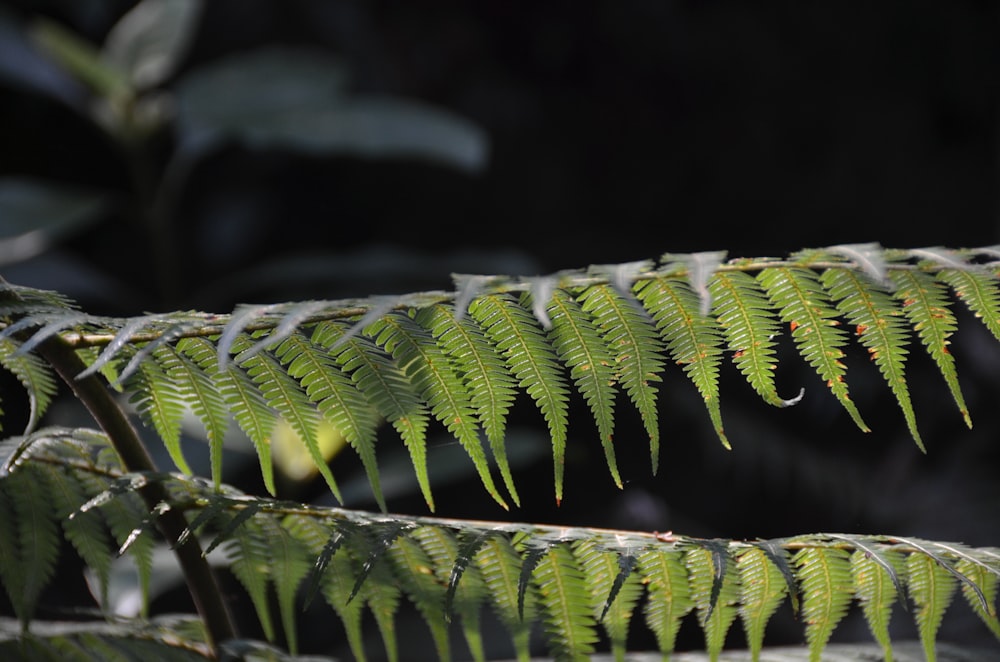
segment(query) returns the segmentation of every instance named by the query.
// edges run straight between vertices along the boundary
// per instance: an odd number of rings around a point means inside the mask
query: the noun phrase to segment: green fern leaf
[[[295,619],[297,590],[309,572],[312,565],[305,546],[285,528],[284,523],[280,525],[272,520],[264,519],[264,533],[268,540],[271,554],[271,574],[288,649],[295,656],[298,652],[298,639]]]
[[[636,564],[636,558],[630,554],[620,554],[604,549],[592,540],[585,540],[573,545],[573,552],[586,581],[595,610],[593,616],[602,623],[617,662],[624,662],[628,629],[635,606],[642,592],[638,574],[631,572]]]
[[[738,613],[736,605],[739,599],[739,579],[733,564],[729,562],[727,544],[722,541],[702,541],[701,545],[686,552],[685,559],[689,574],[690,594],[698,614],[698,620],[704,633],[706,649],[712,662],[716,661],[723,648],[726,636]]]
[[[477,567],[466,565],[465,571],[460,573],[462,582],[452,581],[462,554],[469,559],[467,551],[460,551],[458,542],[450,530],[439,526],[426,526],[416,530],[411,537],[417,540],[434,563],[434,570],[439,582],[447,586],[444,598],[444,614],[449,623],[453,613],[459,613],[464,637],[474,660],[478,662],[485,662],[485,656],[480,628],[480,617],[481,605],[486,596],[486,589]]]
[[[758,278],[776,307],[780,308],[781,319],[790,325],[793,338],[804,358],[817,372],[860,429],[866,432],[870,431],[848,394],[848,388],[844,378],[846,366],[839,360],[845,356],[841,348],[845,343],[844,333],[838,326],[837,313],[830,306],[828,297],[812,271],[804,268],[774,267],[764,269],[758,274]]]
[[[372,408],[334,359],[307,338],[299,334],[293,334],[280,343],[274,351],[275,355],[288,369],[289,374],[299,380],[311,401],[315,402],[328,421],[344,435],[360,457],[377,502],[383,513],[387,510],[380,484],[379,473],[375,453],[375,432],[376,422]],[[318,446],[313,455],[320,453]]]
[[[547,423],[553,447],[555,490],[556,503],[562,502],[563,470],[566,439],[568,396],[561,365],[530,311],[530,303],[525,298],[520,304],[508,295],[487,295],[476,299],[469,305],[469,313],[481,326],[486,335],[503,355],[511,372],[536,404]]]
[[[159,348],[154,355],[168,377],[180,391],[186,403],[204,425],[210,449],[210,464],[213,484],[218,491],[222,483],[222,447],[229,421],[229,414],[224,400],[212,376],[217,372],[217,366],[212,351],[206,357],[204,353],[198,351],[201,346],[182,338],[177,344],[176,349],[166,346]],[[199,359],[203,362],[204,367],[196,363]]]
[[[664,655],[668,655],[674,651],[677,636],[682,620],[694,607],[694,602],[691,598],[687,567],[684,563],[683,551],[671,549],[662,549],[657,547],[642,552],[639,556],[639,569],[647,586],[646,590],[645,621],[656,638],[659,649]]]
[[[386,349],[404,369],[408,377],[431,408],[432,413],[459,441],[472,460],[484,486],[497,503],[507,510],[507,505],[499,493],[491,476],[486,456],[479,439],[471,403],[466,389],[447,357],[427,330],[417,324],[408,316],[394,313],[386,316],[365,328],[366,334],[376,339],[376,343]]]
[[[537,588],[546,633],[549,639],[550,650],[558,659],[573,660],[586,660],[593,651],[598,638],[594,614],[595,608],[586,584],[586,579],[567,545],[550,545],[542,555],[533,573],[534,584]]]
[[[671,357],[676,363],[683,366],[684,371],[696,386],[704,400],[717,435],[726,448],[731,447],[724,431],[719,403],[719,365],[721,360],[720,339],[716,327],[711,320],[700,312],[701,300],[688,283],[676,278],[657,278],[641,282],[637,291],[638,298],[651,313],[666,344]]]
[[[108,477],[122,470],[121,461],[110,447],[104,447],[98,455],[96,466],[97,472],[82,470],[75,471],[76,479],[86,495],[93,495],[88,503],[78,508],[70,517],[74,519],[84,516],[99,505],[99,512],[119,549],[128,542],[127,551],[135,566],[141,595],[140,614],[145,616],[148,608],[149,589],[153,571],[153,554],[156,541],[153,536],[141,536],[130,538],[133,532],[142,528],[144,521],[149,521],[149,511],[135,490],[146,483],[145,477],[138,474],[127,475],[113,481]],[[105,444],[103,436],[93,440]],[[76,430],[76,437],[82,431]]]
[[[76,513],[80,505],[88,500],[94,494],[88,494],[78,478],[81,471],[62,468],[55,468],[45,472],[46,485],[57,519],[61,524],[66,538],[73,546],[83,561],[96,575],[100,590],[99,601],[102,606],[107,605],[107,595],[113,550],[110,536],[99,513],[95,511]]]
[[[1000,289],[997,276],[986,271],[972,268],[968,269],[944,269],[939,272],[938,277],[952,287],[958,297],[962,299],[975,316],[980,318],[996,339],[1000,341]]]
[[[29,419],[26,426],[26,433],[32,430],[47,410],[58,389],[56,380],[50,367],[36,354],[19,352],[19,344],[8,338],[1,338],[0,343],[0,364],[17,378],[25,388],[29,402]]]
[[[564,290],[555,290],[550,298],[547,310],[551,326],[549,336],[558,356],[570,370],[570,376],[579,392],[583,395],[594,417],[609,469],[617,487],[622,488],[612,441],[614,426],[615,381],[614,360],[589,315],[584,312],[577,301]]]
[[[313,341],[328,350],[380,414],[392,424],[402,439],[410,455],[420,489],[430,510],[434,512],[434,503],[428,478],[426,458],[426,432],[429,416],[425,406],[407,378],[392,361],[367,337],[354,335],[349,337],[343,324],[328,322],[317,326],[313,336]]]
[[[776,566],[765,551],[758,547],[754,546],[742,551],[737,559],[737,568],[741,590],[739,613],[743,623],[748,646],[753,662],[759,661],[767,623],[788,593],[789,588],[781,569]]]
[[[20,590],[16,593],[7,588],[12,605],[22,625],[26,627],[34,612],[39,598],[55,573],[61,542],[56,516],[46,489],[47,482],[44,474],[53,469],[37,463],[29,462],[21,465],[0,482],[0,487],[7,495],[15,520],[17,562],[15,566],[19,578],[15,584]]]
[[[450,618],[454,610],[456,592],[460,581],[470,567],[476,567],[473,563],[474,557],[492,536],[499,535],[498,531],[459,532],[457,545],[454,551],[454,560],[449,574],[445,602],[445,614]],[[484,594],[485,589],[478,571],[476,571],[478,599]]]
[[[467,318],[457,321],[444,303],[419,310],[415,319],[433,334],[444,350],[453,360],[469,391],[472,405],[476,411],[509,494],[516,505],[521,506],[510,469],[504,442],[504,436],[507,414],[516,394],[514,381],[502,359],[477,325]]]
[[[312,556],[325,556],[321,577],[313,578],[320,583],[322,592],[327,602],[335,611],[343,624],[350,649],[354,658],[362,662],[366,660],[363,642],[362,622],[363,602],[359,600],[348,600],[350,588],[355,579],[358,568],[352,558],[348,549],[342,549],[343,535],[335,529],[331,536],[331,528],[315,518],[298,515],[289,515],[285,521],[285,526],[290,534],[305,545]],[[332,543],[337,546],[326,554]]]
[[[992,571],[968,559],[963,558],[958,561],[956,569],[972,583],[976,585],[985,599],[985,603],[971,586],[963,583],[962,592],[968,603],[979,617],[995,635],[1000,640],[1000,622],[998,618],[996,606],[998,591],[998,584],[1000,584],[1000,564]]]
[[[793,558],[802,593],[802,616],[806,624],[806,638],[808,642],[811,662],[819,662],[824,648],[837,625],[847,612],[853,597],[853,582],[848,552],[838,548],[808,547],[799,551]]]
[[[828,269],[821,275],[821,282],[835,301],[840,312],[855,327],[857,335],[893,392],[902,411],[911,435],[921,450],[927,452],[916,426],[916,420],[905,377],[906,346],[909,341],[908,332],[890,295],[878,286],[870,282],[857,272],[849,269]]]
[[[909,593],[915,609],[914,615],[925,656],[928,662],[935,662],[936,658],[935,640],[944,614],[951,602],[957,589],[957,580],[950,570],[942,565],[943,562],[921,552],[913,552],[907,559],[908,582]]]
[[[529,641],[535,610],[534,593],[530,593],[519,607],[519,582],[521,558],[505,536],[488,536],[476,557],[476,561],[487,589],[493,609],[510,634],[518,661],[527,662],[531,657]]]
[[[12,497],[8,494],[9,477],[5,477],[0,483],[0,579],[12,607],[18,615],[26,610],[23,604],[24,586],[24,577],[20,569],[20,553],[18,547],[18,523]]]
[[[861,604],[867,622],[872,635],[882,648],[885,662],[893,662],[892,647],[888,628],[893,604],[900,595],[900,582],[896,576],[897,568],[903,566],[903,559],[899,553],[871,548],[865,549],[858,548],[851,554],[850,561],[857,597]],[[892,572],[886,569],[887,564]]]
[[[782,408],[792,403],[783,399],[777,393],[774,380],[774,373],[776,365],[776,344],[772,339],[778,335],[779,324],[771,312],[771,306],[759,284],[754,278],[744,272],[717,272],[709,287],[714,304],[714,310],[729,348],[733,353],[733,361],[755,391],[768,403]]]
[[[659,446],[659,432],[655,382],[659,382],[664,363],[660,353],[662,346],[656,330],[639,305],[622,296],[609,284],[589,286],[579,297],[583,310],[591,314],[616,362],[616,376],[640,414],[650,441],[650,450],[652,470],[655,475],[658,466]]]
[[[372,580],[361,591],[364,600],[373,614],[380,632],[387,658],[391,662],[397,662],[399,657],[394,618],[399,606],[402,594],[386,563],[371,569],[370,574]]]
[[[264,486],[273,497],[276,493],[272,457],[271,436],[277,421],[276,413],[268,404],[262,391],[246,372],[231,361],[227,360],[222,368],[217,370],[215,374],[219,392],[236,422],[253,444],[258,460]],[[203,357],[205,353],[215,351],[207,340],[191,338],[190,343],[199,343],[198,353]],[[202,368],[207,369],[201,360],[196,360]]]
[[[339,488],[319,447],[317,432],[319,413],[299,384],[271,354],[263,351],[248,355],[252,345],[249,337],[241,335],[234,339],[232,347],[236,354],[233,361],[250,376],[253,381],[260,389],[268,405],[277,411],[296,433],[305,445],[317,468],[338,501],[342,501]]]
[[[972,427],[971,418],[959,385],[954,359],[948,349],[949,339],[957,327],[944,286],[936,281],[932,275],[916,270],[894,270],[889,274],[896,287],[894,294],[903,304],[903,310],[926,349],[937,365],[967,426]]]
[[[406,537],[399,537],[388,551],[388,556],[392,560],[398,582],[400,586],[422,616],[429,627],[435,646],[438,658],[443,661],[451,660],[450,646],[444,609],[445,587],[437,581],[433,560],[416,540]]]
[[[260,526],[264,516],[252,518],[235,530],[233,536],[224,546],[229,562],[229,567],[233,574],[243,586],[253,604],[266,639],[270,642],[275,641],[275,632],[268,595],[268,585],[272,570],[272,562],[270,556],[270,543]]]
[[[180,440],[181,422],[184,412],[184,399],[180,388],[168,376],[165,370],[154,360],[147,360],[137,363],[135,368],[124,384],[124,388],[133,395],[129,398],[144,422],[153,426],[178,470],[188,475],[193,474],[182,452]]]

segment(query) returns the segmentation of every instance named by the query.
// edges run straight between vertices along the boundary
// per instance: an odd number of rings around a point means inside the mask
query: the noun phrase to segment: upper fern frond
[[[723,259],[723,254],[665,255],[659,267],[650,262],[597,267],[539,278],[468,276],[457,293],[425,292],[396,297],[244,306],[229,315],[181,312],[124,319],[87,315],[52,293],[6,285],[0,291],[0,364],[15,373],[28,391],[36,421],[52,398],[55,381],[32,352],[53,337],[77,349],[91,372],[124,387],[146,422],[156,429],[181,471],[189,470],[179,445],[180,423],[187,411],[201,421],[210,442],[216,484],[221,476],[221,437],[231,416],[256,447],[265,484],[274,491],[269,439],[278,417],[290,424],[336,496],[340,492],[317,439],[323,419],[341,432],[361,458],[381,505],[377,465],[379,420],[389,421],[406,444],[426,502],[434,507],[426,466],[427,431],[432,419],[452,433],[467,452],[486,489],[500,505],[508,501],[493,482],[496,469],[512,502],[519,503],[505,443],[506,420],[520,390],[529,396],[546,420],[552,443],[556,500],[561,499],[571,397],[578,394],[590,408],[612,477],[619,484],[614,437],[617,391],[626,393],[647,430],[654,470],[660,433],[658,385],[674,362],[688,375],[705,402],[711,423],[724,444],[730,441],[723,427],[719,375],[724,358],[730,358],[765,402],[783,407],[796,403],[801,395],[786,400],[775,391],[774,373],[781,357],[775,338],[786,324],[799,357],[811,366],[859,427],[867,431],[860,407],[850,396],[845,356],[850,342],[857,342],[870,355],[896,399],[913,438],[923,448],[904,371],[912,337],[919,340],[936,363],[962,416],[971,424],[949,343],[959,321],[952,304],[959,298],[1000,341],[1000,271],[994,250],[891,250],[868,244],[799,251],[786,259]]]

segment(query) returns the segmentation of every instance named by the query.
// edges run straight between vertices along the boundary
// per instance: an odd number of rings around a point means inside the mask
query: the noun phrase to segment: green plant
[[[24,629],[11,645],[53,651],[79,645],[86,636],[110,647],[146,631],[137,625],[100,636],[86,630],[39,638],[29,626],[40,593],[53,576],[60,540],[66,538],[96,575],[99,595],[105,595],[114,550],[131,553],[147,591],[157,528],[179,556],[205,628],[200,638],[161,624],[184,653],[220,654],[235,635],[206,562],[217,547],[253,601],[266,637],[297,651],[295,611],[320,594],[343,623],[354,654],[362,659],[362,611],[372,611],[391,660],[399,656],[392,618],[403,599],[411,602],[427,622],[440,658],[450,658],[449,629],[457,619],[474,658],[483,659],[478,613],[487,604],[508,628],[519,658],[528,659],[531,624],[540,623],[552,654],[569,659],[589,654],[602,631],[621,660],[631,624],[642,619],[668,655],[683,618],[696,618],[714,659],[738,617],[753,655],[759,655],[769,617],[786,600],[796,607],[814,660],[854,601],[859,602],[872,634],[891,660],[888,622],[893,603],[908,601],[927,657],[933,660],[937,628],[957,592],[995,633],[1000,559],[996,549],[878,534],[814,534],[758,541],[699,539],[683,535],[387,515],[374,452],[392,426],[407,447],[428,507],[435,506],[425,453],[428,427],[445,426],[467,452],[486,490],[504,509],[520,501],[504,447],[504,423],[518,392],[526,392],[544,416],[552,446],[555,499],[561,498],[569,399],[583,398],[593,416],[612,478],[619,485],[613,436],[616,395],[626,395],[645,423],[655,473],[658,437],[656,384],[675,362],[697,387],[719,439],[728,446],[717,389],[720,365],[729,356],[762,399],[781,408],[795,404],[775,392],[779,334],[787,327],[799,356],[814,369],[861,430],[867,428],[848,392],[843,350],[852,336],[867,350],[891,390],[918,447],[923,447],[905,376],[908,341],[914,336],[932,357],[963,417],[969,420],[948,342],[957,325],[953,293],[1000,339],[1000,293],[996,250],[889,250],[870,244],[800,251],[786,259],[724,259],[724,254],[667,255],[660,261],[608,266],[529,279],[483,276],[466,278],[457,293],[428,292],[373,300],[319,301],[242,307],[228,315],[178,312],[120,319],[85,314],[56,293],[5,285],[0,361],[24,383],[33,404],[29,431],[6,441],[0,496],[0,576]],[[268,437],[279,418],[291,425],[335,495],[339,488],[316,439],[322,420],[341,432],[362,461],[382,513],[309,506],[275,498]],[[222,483],[223,435],[231,416],[255,446],[268,496],[244,494]],[[33,428],[55,392],[57,374],[87,407],[102,430]],[[185,411],[202,421],[211,449],[210,478],[192,477],[178,439]],[[170,451],[179,472],[153,467],[114,390],[120,390]]]
[[[665,484],[691,464],[658,469],[661,440],[692,446],[659,413],[691,392],[705,404],[704,432],[737,451],[754,436],[745,419],[726,429],[721,399],[723,372],[747,381],[752,398],[784,409],[803,396],[779,387],[778,364],[813,372],[857,428],[867,431],[865,374],[852,368],[849,394],[845,354],[856,348],[871,358],[877,387],[896,402],[917,457],[926,448],[907,379],[908,353],[922,346],[944,379],[927,387],[947,391],[966,423],[971,421],[948,344],[966,308],[984,323],[987,352],[1000,336],[997,250],[889,250],[870,244],[803,250],[786,258],[727,258],[721,252],[663,256],[660,261],[597,266],[535,278],[481,275],[458,277],[455,292],[242,306],[227,314],[189,312],[179,248],[190,242],[179,219],[184,193],[211,154],[234,142],[249,150],[430,160],[469,172],[481,168],[486,147],[483,132],[457,117],[405,100],[359,96],[349,88],[345,63],[322,53],[267,48],[185,68],[182,61],[202,9],[196,0],[143,0],[121,18],[101,44],[93,45],[52,21],[30,22],[26,43],[88,94],[80,95],[0,61],[0,75],[64,103],[111,144],[129,180],[121,187],[79,189],[47,178],[0,178],[0,264],[11,264],[120,212],[127,222],[96,227],[105,267],[131,264],[157,295],[141,305],[166,312],[111,317],[57,292],[7,283],[0,290],[0,362],[27,392],[27,429],[0,442],[0,579],[18,622],[0,621],[0,651],[30,659],[200,659],[206,656],[287,659],[303,648],[301,608],[337,616],[354,656],[407,657],[396,629],[410,608],[425,623],[438,656],[449,657],[459,636],[474,659],[484,659],[492,636],[479,617],[491,610],[506,630],[519,659],[527,659],[538,639],[559,658],[577,658],[606,644],[620,659],[639,633],[666,654],[675,649],[683,623],[699,630],[712,657],[743,634],[756,657],[779,610],[793,611],[814,659],[854,604],[889,660],[894,606],[907,605],[927,657],[932,659],[939,625],[957,595],[996,634],[997,550],[888,534],[842,533],[746,540],[506,521],[526,516],[538,494],[523,478],[509,422],[528,409],[545,433],[531,453],[552,458],[552,501],[564,501],[564,483],[583,481],[572,460],[589,443],[600,448],[612,484],[625,487],[628,456],[642,455],[643,469]],[[455,498],[440,498],[443,435],[491,500],[495,521],[390,514],[391,452],[402,451],[424,512],[454,508]],[[289,446],[335,497],[347,502],[351,462],[358,463],[380,512],[317,506],[287,474]],[[49,593],[76,568],[67,559],[83,562],[99,612],[44,614]],[[178,618],[154,611],[149,603],[178,577],[186,580],[196,607]],[[260,490],[232,487],[233,447],[249,448]],[[234,604],[247,596],[263,641],[238,636]],[[57,398],[86,406],[91,422],[79,426],[54,423]],[[120,578],[134,575],[138,596],[134,613],[121,614]],[[20,410],[18,394],[3,394],[5,428],[12,436]],[[703,493],[687,487],[684,498],[707,497],[716,478],[706,477]],[[257,263],[239,279],[275,273]],[[16,32],[0,10],[0,39]],[[307,298],[305,282],[296,282],[287,298]],[[795,432],[806,438],[819,426],[807,420]],[[372,628],[381,634],[382,646],[365,640]],[[962,336],[960,354],[979,351]],[[626,419],[638,421],[638,445]],[[163,563],[176,553],[181,571]],[[926,443],[933,458],[940,433]],[[187,443],[191,430],[207,443]],[[686,374],[694,390],[674,382]]]

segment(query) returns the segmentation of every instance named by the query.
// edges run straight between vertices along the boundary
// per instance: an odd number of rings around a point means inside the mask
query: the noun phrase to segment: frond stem
[[[106,434],[128,471],[156,472],[156,467],[135,429],[124,412],[98,378],[93,375],[76,379],[87,368],[72,348],[57,336],[46,340],[38,348],[38,353],[47,360],[88,410]],[[185,540],[174,548],[195,606],[205,625],[210,646],[217,656],[219,643],[236,637],[236,628],[215,576],[204,555],[196,536],[187,536]],[[189,525],[182,510],[167,507],[157,518],[158,528],[168,541],[177,542]],[[169,494],[162,482],[152,481],[140,490],[146,504],[152,509],[161,503],[171,503]]]

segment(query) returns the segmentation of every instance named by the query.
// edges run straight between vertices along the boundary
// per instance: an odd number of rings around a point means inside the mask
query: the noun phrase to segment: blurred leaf
[[[81,108],[85,97],[84,89],[62,69],[42,54],[34,43],[28,37],[22,25],[9,10],[0,6],[0,79],[43,94],[61,101],[72,107]]]
[[[0,265],[6,265],[22,261],[41,253],[58,240],[92,222],[108,202],[108,194],[43,181],[24,178],[0,178],[0,259]]]
[[[135,88],[144,89],[161,84],[174,73],[181,59],[186,53],[197,25],[202,5],[201,0],[142,0],[123,16],[111,29],[106,38],[102,54],[106,62],[124,73]]]
[[[272,435],[272,446],[275,465],[286,475],[296,481],[303,481],[316,475],[316,466],[300,436],[284,419],[280,419]],[[341,432],[325,421],[319,424],[317,439],[322,456],[328,460],[336,456],[347,444],[347,440]]]
[[[115,99],[130,96],[129,84],[123,72],[103,61],[97,47],[63,26],[43,18],[39,18],[32,25],[31,36],[35,43],[49,56],[67,71],[101,97]]]
[[[469,170],[479,170],[485,165],[489,143],[485,132],[467,120],[446,111],[417,102],[391,98],[357,98],[344,95],[348,76],[339,60],[323,53],[274,49],[234,56],[198,68],[178,83],[179,125],[187,134],[219,134],[240,140],[252,147],[289,149],[318,154],[346,154],[376,158],[423,158]]]

